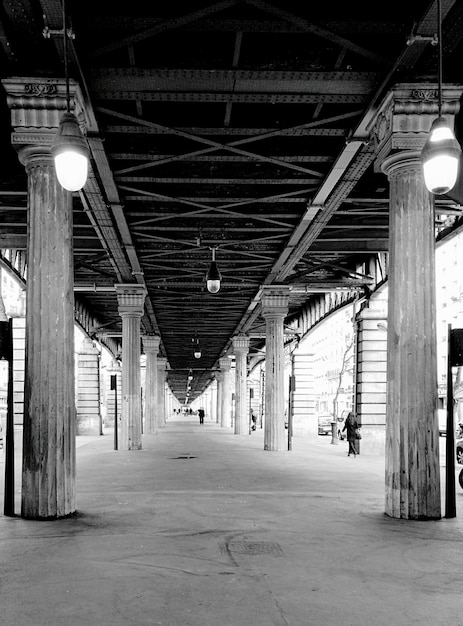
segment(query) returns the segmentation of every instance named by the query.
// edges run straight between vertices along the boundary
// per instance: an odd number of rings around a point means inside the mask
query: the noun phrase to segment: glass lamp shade
[[[440,117],[433,122],[430,131],[429,136],[423,148],[421,156],[425,185],[430,192],[436,195],[441,195],[446,193],[451,190],[454,186],[458,177],[461,149],[452,131],[444,117]]]
[[[211,279],[207,280],[207,288],[210,293],[217,293],[220,289],[220,280],[209,280]]]
[[[69,191],[79,191],[86,183],[88,171],[89,152],[87,144],[78,124],[77,120],[74,114],[67,112],[62,117],[59,127],[52,144],[51,152],[54,158],[56,175],[61,186]]]
[[[210,293],[217,293],[220,289],[221,274],[218,269],[215,261],[212,261],[210,266],[206,275],[207,288]]]
[[[201,350],[197,349],[196,349],[194,353],[194,357],[197,359],[201,358]]]

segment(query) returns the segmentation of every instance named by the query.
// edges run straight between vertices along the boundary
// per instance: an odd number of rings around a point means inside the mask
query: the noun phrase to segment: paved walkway
[[[457,518],[432,522],[395,521],[384,515],[384,458],[373,456],[347,457],[346,443],[332,446],[328,437],[318,437],[315,442],[294,438],[292,452],[264,452],[262,431],[241,437],[206,420],[203,426],[196,417],[186,422],[173,419],[156,435],[143,437],[143,451],[114,451],[112,433],[101,437],[78,438],[77,516],[55,522],[36,522],[0,516],[0,619],[2,626],[288,626],[432,626],[463,624],[462,558],[459,547],[463,537],[463,491],[457,486]]]

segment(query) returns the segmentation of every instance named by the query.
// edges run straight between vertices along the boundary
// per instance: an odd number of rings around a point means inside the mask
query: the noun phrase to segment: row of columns
[[[431,124],[437,113],[437,99],[427,85],[402,85],[393,89],[377,111],[369,132],[374,136],[377,165],[388,177],[390,185],[390,252],[388,338],[388,367],[386,454],[386,513],[394,517],[417,519],[435,519],[440,517],[440,496],[438,447],[434,281],[434,228],[432,199],[424,187],[419,156]],[[50,146],[66,104],[65,81],[17,78],[3,80],[12,121],[12,141],[28,174],[28,260],[23,475],[21,515],[27,518],[53,519],[73,514],[75,510],[75,435],[74,362],[73,255],[72,195],[61,188],[56,179]],[[262,314],[266,322],[265,449],[283,450],[283,320],[287,313],[288,293],[272,292],[270,288],[263,296]],[[123,323],[123,361],[126,367],[122,383],[122,402],[125,415],[122,441],[126,449],[139,449],[141,445],[140,397],[139,391],[140,324],[145,292],[121,285],[116,288]],[[245,341],[240,337],[236,342],[239,366],[237,434],[243,432],[243,380]],[[221,375],[218,379],[222,426],[228,425],[229,368],[221,361]],[[459,108],[461,87],[447,86],[443,90],[443,113],[452,120]],[[84,100],[75,98],[76,106]]]
[[[289,287],[265,287],[261,299],[262,315],[266,323],[266,365],[264,450],[281,451],[286,449],[284,405],[284,320],[288,312]],[[234,421],[231,413],[230,390],[230,374],[231,360],[226,356],[219,360],[220,371],[216,373],[218,402],[221,426],[225,427],[234,424],[234,434],[246,436],[249,432],[249,411],[247,379],[247,357],[249,353],[250,338],[244,334],[238,334],[231,340],[235,357],[235,400]]]
[[[139,401],[141,376],[139,363],[140,357],[140,349],[133,349],[134,344],[130,344],[130,358],[123,354],[123,369],[116,365],[112,373],[121,375],[121,392],[117,395],[123,399],[122,412],[121,449],[141,449],[141,428],[143,424],[143,433],[148,435],[155,434],[165,425],[165,417],[168,413],[165,409],[165,387],[167,358],[159,357],[160,335],[143,335],[141,339],[146,359],[144,391],[144,408],[142,421]],[[100,354],[90,338],[85,338],[79,352],[77,384],[77,434],[102,434],[102,427],[99,405],[100,397]],[[144,292],[136,285],[118,285],[114,287],[118,292],[120,301],[124,308],[123,323],[130,341],[139,342],[139,337],[132,338],[132,334],[138,335],[137,327],[139,323],[138,315],[141,306],[140,299]],[[130,293],[132,297],[132,301],[127,297]],[[112,408],[112,414],[116,411]]]

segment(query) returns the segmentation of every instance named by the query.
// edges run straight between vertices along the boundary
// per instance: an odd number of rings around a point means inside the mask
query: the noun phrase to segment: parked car
[[[327,414],[322,414],[318,416],[318,435],[327,435],[331,434],[332,430],[331,422],[333,418],[330,414],[326,413]]]

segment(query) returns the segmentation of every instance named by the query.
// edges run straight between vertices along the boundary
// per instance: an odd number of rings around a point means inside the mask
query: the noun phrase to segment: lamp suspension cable
[[[443,61],[442,32],[441,2],[441,0],[437,0],[437,27],[438,61],[438,117],[440,118],[442,115],[442,89]]]
[[[67,41],[68,37],[66,25],[67,20],[66,17],[66,2],[67,1],[63,0],[62,4],[63,34],[63,44],[64,66],[65,75],[66,97],[66,109],[67,113],[71,113],[70,100],[70,84],[69,77],[68,54],[68,43]]]
[[[458,178],[461,149],[449,124],[443,115],[442,94],[443,58],[442,31],[441,0],[437,0],[437,35],[438,57],[438,118],[432,123],[429,135],[422,150],[421,157],[424,179],[427,189],[435,195],[443,195],[453,188]]]

